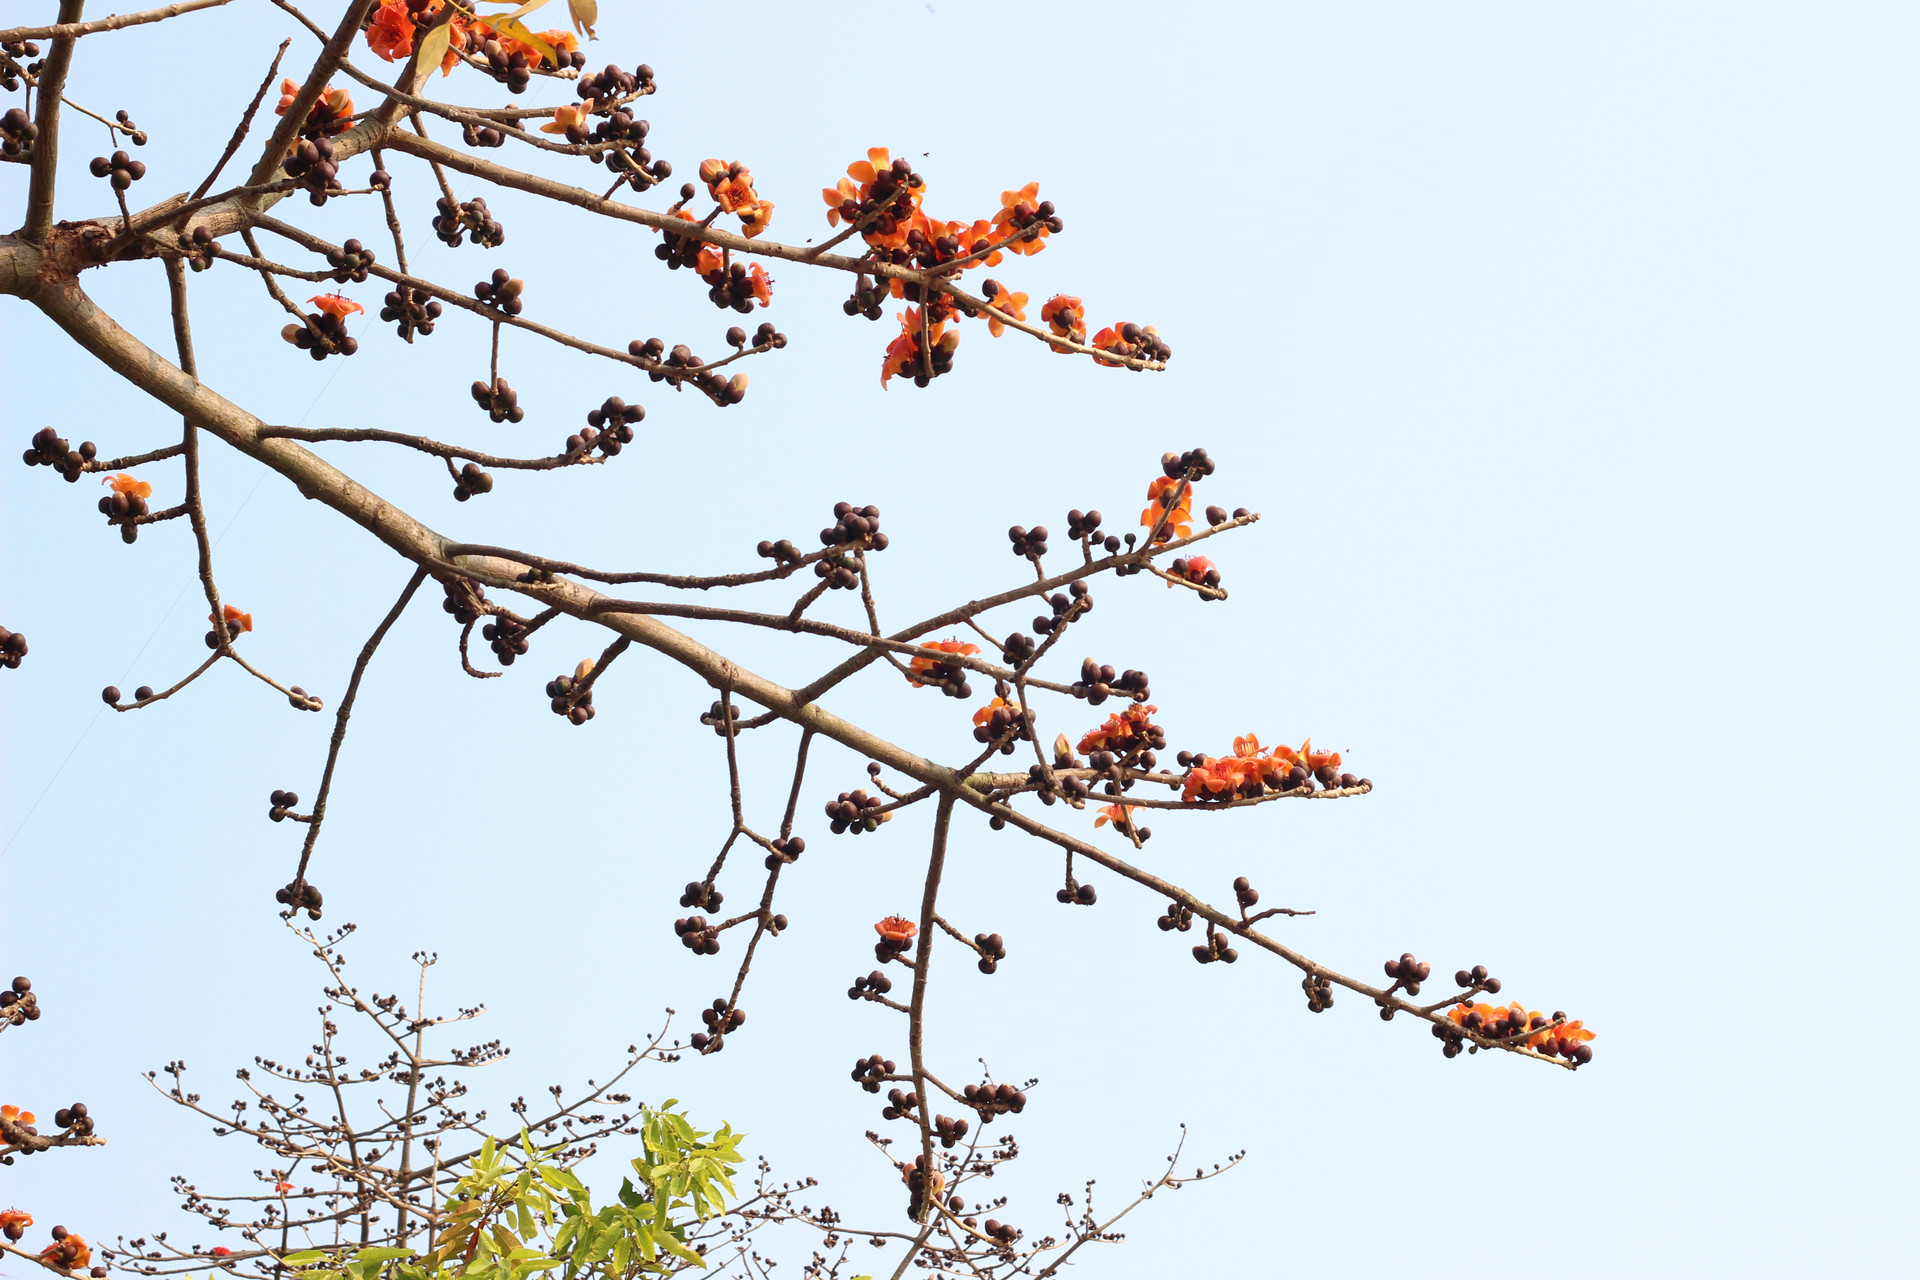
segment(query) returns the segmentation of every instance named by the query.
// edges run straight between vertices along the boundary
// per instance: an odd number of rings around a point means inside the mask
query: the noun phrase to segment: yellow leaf
[[[549,63],[555,66],[559,66],[559,58],[552,46],[516,19],[510,16],[489,20],[489,24],[501,33],[534,49]]]
[[[430,75],[433,68],[441,64],[449,48],[451,33],[451,23],[441,22],[430,30],[419,43],[416,79],[424,79]]]
[[[568,0],[570,14],[576,34],[582,32],[590,39],[597,39],[594,30],[594,25],[597,21],[597,0]]]

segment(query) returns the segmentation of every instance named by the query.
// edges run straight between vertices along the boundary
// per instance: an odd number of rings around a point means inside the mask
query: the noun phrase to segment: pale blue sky
[[[956,1076],[983,1054],[1004,1076],[1039,1076],[1016,1177],[1030,1236],[1055,1226],[1052,1193],[1095,1175],[1116,1199],[1190,1126],[1190,1157],[1250,1153],[1233,1177],[1153,1204],[1089,1274],[1478,1275],[1476,1241],[1514,1238],[1559,1276],[1897,1274],[1910,1269],[1913,1023],[1884,991],[1910,967],[1915,604],[1916,12],[1908,5],[1018,5],[939,2],[711,10],[698,21],[611,4],[593,58],[656,67],[652,147],[686,175],[708,154],[748,162],[786,240],[824,234],[817,192],[871,144],[913,156],[943,217],[987,213],[1001,189],[1037,178],[1068,224],[1045,254],[995,273],[1029,294],[1080,293],[1092,319],[1155,322],[1177,353],[1165,376],[1128,376],[970,330],[950,379],[880,391],[879,356],[893,326],[843,318],[844,282],[778,267],[774,319],[793,340],[727,413],[509,335],[502,361],[529,419],[494,428],[465,396],[485,366],[484,329],[455,318],[412,350],[370,324],[357,357],[316,366],[285,346],[258,282],[226,267],[191,279],[206,379],[272,421],[409,427],[508,453],[550,450],[608,393],[648,404],[641,445],[602,470],[500,483],[457,507],[443,471],[399,452],[336,450],[369,485],[444,531],[607,564],[717,570],[749,563],[754,541],[817,530],[834,500],[879,503],[894,546],[880,560],[883,618],[898,621],[1017,579],[1004,527],[1136,509],[1160,452],[1205,444],[1222,465],[1201,496],[1268,517],[1215,554],[1234,598],[1206,609],[1138,579],[1101,588],[1084,647],[1148,672],[1174,744],[1217,752],[1237,732],[1335,745],[1380,786],[1364,800],[1157,822],[1146,863],[1216,899],[1248,873],[1269,901],[1320,911],[1279,931],[1314,957],[1361,975],[1408,948],[1442,969],[1487,962],[1517,1000],[1587,1018],[1597,1061],[1575,1076],[1515,1060],[1443,1060],[1430,1037],[1347,1000],[1309,1017],[1292,972],[1258,959],[1200,969],[1151,924],[1162,904],[1102,875],[1095,910],[1057,907],[1053,855],[970,822],[957,835],[948,917],[1007,936],[1011,958],[991,980],[947,954],[929,1051]],[[97,718],[100,685],[167,684],[203,653],[186,529],[152,529],[130,549],[100,525],[90,487],[7,465],[0,621],[32,638],[27,666],[0,674],[6,901],[0,967],[34,975],[49,1015],[5,1041],[0,1093],[46,1110],[83,1097],[112,1145],[7,1169],[4,1198],[94,1236],[182,1226],[164,1178],[242,1176],[255,1162],[147,1094],[135,1072],[183,1056],[211,1099],[252,1055],[303,1052],[318,976],[271,914],[301,833],[264,820],[268,790],[313,793],[329,727],[226,671],[156,712]],[[676,945],[674,898],[724,834],[724,772],[695,681],[636,651],[596,689],[599,719],[577,731],[547,713],[539,685],[602,646],[587,627],[554,628],[503,681],[467,681],[433,591],[397,627],[370,674],[315,872],[363,982],[396,986],[414,948],[438,949],[445,1002],[487,1001],[516,1058],[495,1071],[501,1098],[600,1073],[667,1003],[694,1010],[732,974]],[[746,1130],[783,1175],[818,1175],[836,1208],[898,1213],[898,1189],[861,1139],[878,1106],[845,1078],[852,1058],[901,1043],[892,1016],[840,994],[871,963],[869,922],[914,901],[924,818],[851,843],[825,835],[819,804],[865,779],[859,759],[820,750],[802,811],[810,854],[782,884],[792,926],[742,999],[751,1021],[723,1056],[662,1071],[640,1088]],[[329,699],[407,573],[363,534],[217,447],[207,480],[224,594],[254,614],[253,657]],[[655,334],[713,352],[728,321],[651,257],[653,239],[483,188],[509,237],[494,254],[432,244],[425,173],[393,156],[419,265],[458,288],[502,264],[529,279],[528,310],[613,344]],[[148,198],[194,185],[289,23],[251,3],[85,43],[70,92],[150,129]],[[10,450],[44,423],[126,453],[168,440],[177,426],[12,302],[4,315]],[[960,707],[873,680],[830,703],[950,758],[971,743]],[[86,287],[151,344],[166,342],[159,266],[91,274]],[[63,217],[103,213],[93,125],[65,134]],[[802,681],[828,652],[745,636],[733,651],[766,675]],[[748,754],[752,813],[777,822],[784,737]],[[383,243],[369,206],[296,210],[319,234]],[[1090,717],[1050,707],[1049,733]]]

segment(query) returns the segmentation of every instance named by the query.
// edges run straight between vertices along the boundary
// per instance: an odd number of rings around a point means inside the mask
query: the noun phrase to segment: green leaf
[[[327,1256],[326,1252],[321,1250],[305,1250],[290,1254],[283,1255],[280,1260],[283,1264],[293,1266],[302,1266],[323,1259]]]
[[[355,1255],[355,1262],[360,1263],[378,1263],[415,1256],[415,1250],[409,1248],[389,1247],[371,1247],[360,1250]]]

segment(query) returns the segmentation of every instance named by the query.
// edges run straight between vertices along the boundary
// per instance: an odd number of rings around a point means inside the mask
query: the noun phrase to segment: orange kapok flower
[[[756,199],[741,206],[735,210],[742,223],[742,233],[748,238],[755,238],[769,226],[775,206],[773,202],[761,199]]]
[[[275,1191],[281,1194],[285,1194],[294,1190],[294,1183],[287,1181],[280,1181],[275,1183]]]
[[[209,1251],[211,1256],[218,1257],[226,1257],[231,1255],[232,1251],[228,1246],[215,1246]]]
[[[1203,586],[1209,573],[1215,572],[1216,566],[1207,557],[1191,557],[1176,562],[1175,571],[1187,580]],[[1167,585],[1170,590],[1174,584],[1168,581]]]
[[[548,123],[540,126],[540,131],[551,134],[564,134],[574,127],[584,128],[596,101],[590,98],[578,104],[567,104],[559,106],[556,110],[554,119]]]
[[[92,1251],[83,1238],[74,1233],[69,1232],[63,1237],[41,1251],[41,1258],[54,1266],[76,1271],[89,1265]]]
[[[981,651],[978,645],[956,639],[929,642],[922,647],[945,653],[963,656],[971,656]],[[914,673],[922,675],[932,674],[941,663],[938,659],[922,656],[911,659],[911,669]],[[914,681],[914,687],[924,687],[920,681]]]
[[[29,1111],[24,1111],[13,1105],[0,1105],[0,1118],[12,1122],[23,1125],[32,1125],[35,1121],[35,1114]]]
[[[225,621],[229,624],[238,623],[243,633],[253,631],[253,626],[250,613],[241,612],[235,605],[225,603],[223,610]],[[210,613],[209,622],[215,622],[214,617]]]
[[[1160,731],[1149,719],[1158,708],[1150,704],[1135,704],[1119,712],[1110,715],[1102,725],[1086,734],[1078,744],[1078,751],[1084,754],[1106,749],[1122,756],[1135,748],[1147,745]]]
[[[350,315],[363,313],[364,309],[361,305],[337,293],[318,295],[307,300],[320,311],[343,320]]]
[[[1017,719],[1020,715],[1022,708],[1018,702],[996,696],[990,703],[976,711],[972,718],[972,723],[977,727],[984,726],[990,721],[995,710],[1004,709]]]
[[[415,26],[402,0],[386,0],[375,12],[366,36],[368,46],[376,55],[390,63],[410,56],[412,52]]]
[[[909,307],[899,316],[903,332],[889,344],[884,357],[881,381],[884,388],[894,375],[914,376],[921,371],[922,361],[920,346],[920,309]],[[928,326],[928,340],[937,343],[943,335],[945,320]]]
[[[128,473],[119,473],[101,482],[110,486],[115,493],[145,499],[152,495],[152,485]]]
[[[758,263],[750,265],[748,272],[748,283],[753,297],[764,307],[770,305],[773,279]]]
[[[343,88],[331,87],[323,91],[309,113],[305,127],[320,129],[329,134],[338,134],[350,127],[354,109],[349,92]],[[284,115],[289,110],[298,94],[300,86],[290,79],[284,79],[281,88],[282,95],[276,107],[276,114]]]
[[[996,337],[1001,336],[1005,328],[1003,321],[995,312],[1023,322],[1027,319],[1025,309],[1029,299],[1029,294],[1010,291],[996,281],[988,281],[982,289],[992,306],[986,313],[990,335]],[[993,265],[990,259],[987,265]]]
[[[1022,255],[1031,255],[1043,250],[1049,230],[1044,219],[1039,216],[1037,197],[1039,185],[1037,181],[1028,183],[1017,191],[1004,191],[1001,196],[1001,209],[993,217],[993,226],[1005,236],[1011,237],[1038,222],[1041,229],[1032,236],[1009,241],[1004,246],[1007,251]]]
[[[1183,480],[1164,476],[1154,478],[1149,487],[1149,506],[1142,511],[1141,526],[1150,529],[1159,521],[1163,510],[1168,512],[1166,523],[1161,530],[1161,542],[1173,538],[1185,538],[1191,536],[1191,484],[1186,484],[1185,490],[1181,491]]]
[[[30,1213],[16,1208],[0,1211],[0,1230],[10,1231],[17,1229],[22,1231],[33,1224],[34,1220]]]
[[[1104,807],[1098,810],[1094,826],[1098,828],[1111,821],[1119,828],[1126,829],[1133,827],[1131,816],[1134,807],[1116,803]]]
[[[918,933],[917,925],[912,921],[902,916],[889,916],[876,923],[874,928],[881,937],[889,942],[902,946],[913,939]]]

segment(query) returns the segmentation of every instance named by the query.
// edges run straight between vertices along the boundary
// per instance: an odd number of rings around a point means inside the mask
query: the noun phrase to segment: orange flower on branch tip
[[[115,493],[130,497],[147,498],[153,493],[151,484],[127,473],[120,473],[111,477],[103,479],[102,483],[110,486]]]
[[[15,1232],[24,1233],[24,1230],[32,1225],[34,1220],[30,1213],[16,1208],[0,1211],[0,1231],[6,1232],[10,1238],[17,1239]]]
[[[743,164],[711,158],[702,162],[699,168],[700,177],[723,212],[732,213],[740,217],[744,234],[750,238],[758,235],[770,222],[774,206],[771,202],[760,199],[753,188],[751,172]]]
[[[770,305],[773,279],[759,264],[753,264],[749,267],[748,276],[749,287],[754,298],[764,307]]]
[[[215,1246],[209,1251],[211,1256],[218,1257],[226,1257],[231,1255],[232,1251],[229,1247],[223,1246]]]
[[[1109,716],[1102,725],[1086,734],[1078,744],[1078,750],[1084,754],[1104,750],[1120,755],[1142,749],[1160,749],[1164,744],[1164,733],[1149,718],[1158,710],[1153,704],[1136,704]]]
[[[375,12],[366,34],[367,44],[374,53],[385,61],[393,62],[412,55],[415,26],[402,0],[387,0]]]
[[[922,378],[929,377],[927,366],[931,366],[933,376],[951,368],[951,358],[959,343],[959,332],[947,332],[945,319],[928,325],[927,336],[933,349],[928,360],[923,361],[920,345],[920,309],[909,307],[900,314],[902,333],[889,344],[883,360],[882,381],[883,388],[895,374],[913,377],[918,385]]]
[[[361,305],[337,293],[313,296],[308,301],[320,311],[341,320],[350,315],[363,313],[364,309]]]
[[[24,1111],[13,1105],[0,1105],[0,1119],[23,1125],[32,1125],[35,1121],[35,1114],[29,1111]]]
[[[914,938],[918,932],[918,926],[912,921],[902,916],[889,916],[876,923],[874,927],[877,933],[885,940],[898,946],[903,946]]]
[[[287,1181],[280,1181],[275,1183],[275,1191],[280,1194],[285,1194],[294,1190],[294,1183]]]
[[[1055,295],[1043,304],[1041,314],[1042,322],[1048,325],[1053,333],[1060,338],[1083,344],[1085,340],[1084,313],[1082,299],[1069,295]],[[1056,351],[1064,352],[1063,348],[1055,347]]]
[[[225,620],[231,630],[233,624],[238,624],[240,631],[246,633],[253,631],[251,615],[241,611],[231,604],[227,604],[222,607]],[[216,620],[211,613],[208,621],[213,622]]]
[[[1097,829],[1111,821],[1120,829],[1129,829],[1134,825],[1131,816],[1134,807],[1116,803],[1098,809],[1094,824]]]
[[[1169,566],[1173,576],[1182,578],[1197,585],[1217,588],[1221,579],[1216,566],[1206,557],[1178,558]],[[1167,586],[1171,589],[1175,583],[1168,581]]]
[[[1013,292],[994,280],[986,280],[983,285],[983,294],[991,304],[992,309],[986,312],[989,331],[992,336],[997,337],[1003,334],[1005,326],[1003,321],[995,312],[1023,322],[1027,319],[1025,309],[1030,296],[1025,293]],[[990,259],[987,265],[993,265]]]
[[[1158,540],[1163,541],[1191,536],[1191,484],[1180,479],[1161,476],[1154,479],[1150,484],[1148,496],[1149,506],[1142,511],[1141,526],[1150,529],[1158,523],[1163,511],[1169,513]]]

